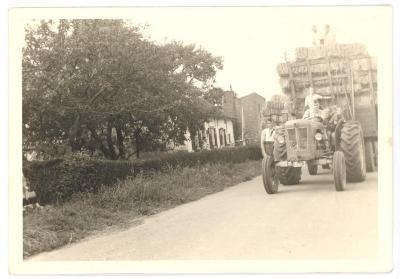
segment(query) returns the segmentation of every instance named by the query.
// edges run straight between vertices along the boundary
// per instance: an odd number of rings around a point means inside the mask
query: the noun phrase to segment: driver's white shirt
[[[323,98],[319,95],[317,94],[313,94],[308,96],[305,99],[305,107],[309,107],[307,116],[311,118],[318,117],[322,116],[320,114],[320,112],[319,105],[316,100]]]

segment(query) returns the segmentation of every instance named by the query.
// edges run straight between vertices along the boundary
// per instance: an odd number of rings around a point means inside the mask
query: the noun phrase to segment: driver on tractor
[[[320,100],[325,99],[330,99],[330,97],[323,97],[319,95],[314,93],[314,91],[313,87],[310,87],[309,94],[305,99],[305,108],[306,110],[303,116],[303,119],[312,119],[319,122],[323,122],[329,117],[330,111],[329,113],[329,108],[325,109],[322,109],[322,107],[320,103]]]

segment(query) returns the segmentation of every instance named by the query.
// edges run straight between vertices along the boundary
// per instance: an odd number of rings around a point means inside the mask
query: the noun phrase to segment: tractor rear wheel
[[[273,154],[276,161],[285,161],[287,158],[286,139],[283,143],[279,143],[276,139],[274,142],[274,145]],[[275,138],[279,137],[277,136],[283,136],[285,139],[285,130],[283,129],[277,129],[275,132]]]
[[[365,180],[366,175],[366,171],[365,152],[363,134],[360,123],[356,121],[345,122],[341,131],[341,138],[340,147],[343,152],[345,158],[346,166],[346,174],[348,182],[360,182]]]
[[[309,174],[312,175],[316,175],[318,171],[318,164],[313,164],[309,161],[307,161],[307,165]]]
[[[346,183],[346,164],[345,157],[342,151],[335,151],[333,157],[333,168],[334,182],[336,190],[337,191],[343,191],[345,187]]]
[[[269,194],[273,194],[277,193],[279,184],[279,180],[277,175],[276,174],[275,170],[275,166],[273,158],[271,156],[267,156],[263,158],[262,163],[262,175],[264,187],[267,193]]]
[[[278,177],[280,182],[284,185],[292,185],[299,184],[301,177],[301,168],[299,167],[277,167]]]

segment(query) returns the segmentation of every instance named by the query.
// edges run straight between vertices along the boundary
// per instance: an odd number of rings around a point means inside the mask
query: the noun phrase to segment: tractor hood
[[[310,127],[313,129],[323,129],[324,127],[324,125],[320,122],[312,120],[306,119],[294,119],[296,120],[291,120],[286,122],[284,126],[284,128],[288,129],[300,127]]]

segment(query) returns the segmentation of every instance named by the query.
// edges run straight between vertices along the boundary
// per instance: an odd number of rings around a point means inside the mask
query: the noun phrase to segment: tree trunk
[[[198,150],[197,149],[195,141],[196,135],[196,130],[194,129],[189,129],[191,144],[193,152],[194,151]]]
[[[119,124],[117,125],[116,125],[117,143],[118,148],[119,152],[118,157],[120,158],[124,158],[125,154],[124,145],[124,137],[122,131],[121,125]]]
[[[139,159],[140,155],[139,157],[140,145],[140,137],[139,133],[135,133],[135,137],[136,153],[136,158]]]
[[[89,129],[95,142],[97,146],[107,159],[112,159],[112,157],[109,151],[103,143],[103,142],[101,138],[97,133],[94,127],[88,125],[88,129]]]
[[[110,156],[112,160],[116,160],[117,158],[117,156],[114,149],[114,145],[112,139],[112,124],[110,120],[107,124],[107,135],[106,133],[108,148],[110,155]]]
[[[71,147],[73,152],[79,149],[77,145],[77,141],[78,133],[80,129],[80,116],[81,115],[77,114],[74,122],[70,129],[69,134],[69,144]]]

